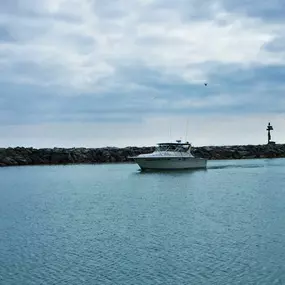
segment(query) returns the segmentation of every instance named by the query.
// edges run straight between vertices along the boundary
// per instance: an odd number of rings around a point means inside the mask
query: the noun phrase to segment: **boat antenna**
[[[187,118],[186,126],[186,130],[185,141],[187,141],[188,134],[188,130],[189,118]]]

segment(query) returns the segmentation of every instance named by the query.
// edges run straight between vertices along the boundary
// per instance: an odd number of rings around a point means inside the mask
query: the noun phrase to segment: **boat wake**
[[[266,167],[263,165],[259,165],[255,164],[257,165],[229,165],[213,166],[208,166],[207,168],[208,170],[215,169],[226,169],[243,168],[262,168]]]
[[[252,168],[257,168],[276,167],[285,167],[285,160],[277,159],[267,159],[263,160],[258,160],[250,162],[245,162],[239,161],[239,163],[226,163],[217,164],[213,162],[213,166],[211,162],[208,162],[207,170],[216,169],[220,169],[239,168],[245,168],[243,169]]]

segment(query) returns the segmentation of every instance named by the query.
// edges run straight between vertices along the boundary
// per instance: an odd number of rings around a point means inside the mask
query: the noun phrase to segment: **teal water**
[[[210,161],[208,170],[196,171],[140,173],[135,164],[22,167],[0,168],[0,285],[62,284],[76,285],[83,284],[142,284],[146,285],[155,284],[248,284],[285,284],[285,159],[280,159],[266,160]]]

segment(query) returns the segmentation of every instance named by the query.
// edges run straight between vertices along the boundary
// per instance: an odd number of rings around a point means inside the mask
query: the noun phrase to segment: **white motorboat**
[[[202,158],[194,157],[191,152],[191,144],[187,142],[182,144],[181,140],[177,140],[176,143],[159,143],[155,149],[154,153],[145,154],[141,154],[132,158],[139,166],[143,170],[165,170],[186,169],[190,169],[207,168],[207,159]]]

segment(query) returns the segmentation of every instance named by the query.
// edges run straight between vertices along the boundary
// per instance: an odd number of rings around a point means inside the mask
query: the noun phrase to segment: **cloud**
[[[0,108],[0,126],[12,125],[61,124],[92,123],[109,124],[113,122],[120,122],[127,125],[132,121],[138,123],[145,122],[154,116],[217,116],[245,116],[265,114],[283,114],[285,108],[283,96],[285,87],[283,76],[285,71],[284,32],[285,24],[281,15],[283,3],[272,1],[267,3],[230,0],[213,1],[181,0],[104,0],[45,0],[41,1],[21,0],[11,0],[0,3],[0,85],[1,89]],[[204,82],[208,82],[208,86],[204,86]]]
[[[177,76],[188,82],[196,82],[207,80],[207,63],[211,62],[239,64],[245,66],[252,64],[262,64],[284,61],[284,55],[280,52],[270,52],[262,48],[264,44],[270,43],[281,33],[283,26],[273,24],[235,14],[225,10],[220,4],[213,5],[206,9],[212,11],[212,15],[210,19],[195,20],[182,18],[187,7],[193,14],[203,10],[196,1],[190,1],[188,5],[186,1],[178,1],[176,6],[168,1],[165,6],[159,1],[130,1],[107,1],[103,4],[99,1],[58,0],[37,2],[25,0],[18,3],[16,15],[6,14],[2,22],[14,37],[17,42],[9,42],[1,47],[0,52],[5,54],[10,65],[18,67],[27,64],[31,64],[31,69],[36,71],[37,77],[32,75],[28,76],[35,83],[44,83],[56,86],[63,86],[72,90],[95,90],[101,79],[107,78],[113,80],[117,73],[117,67],[122,64],[137,65],[155,69],[166,75]],[[37,71],[40,67],[44,73],[54,71],[56,76],[48,80]],[[28,17],[32,13],[37,16]],[[75,20],[70,21],[66,18]]]
[[[268,21],[275,22],[279,22],[283,21],[284,23],[284,3],[278,0],[273,0],[269,2],[261,2],[257,0],[249,1],[245,0],[237,1],[233,1],[225,0],[221,3],[223,3],[225,8],[231,11],[244,14],[250,17],[253,17],[262,19]]]

